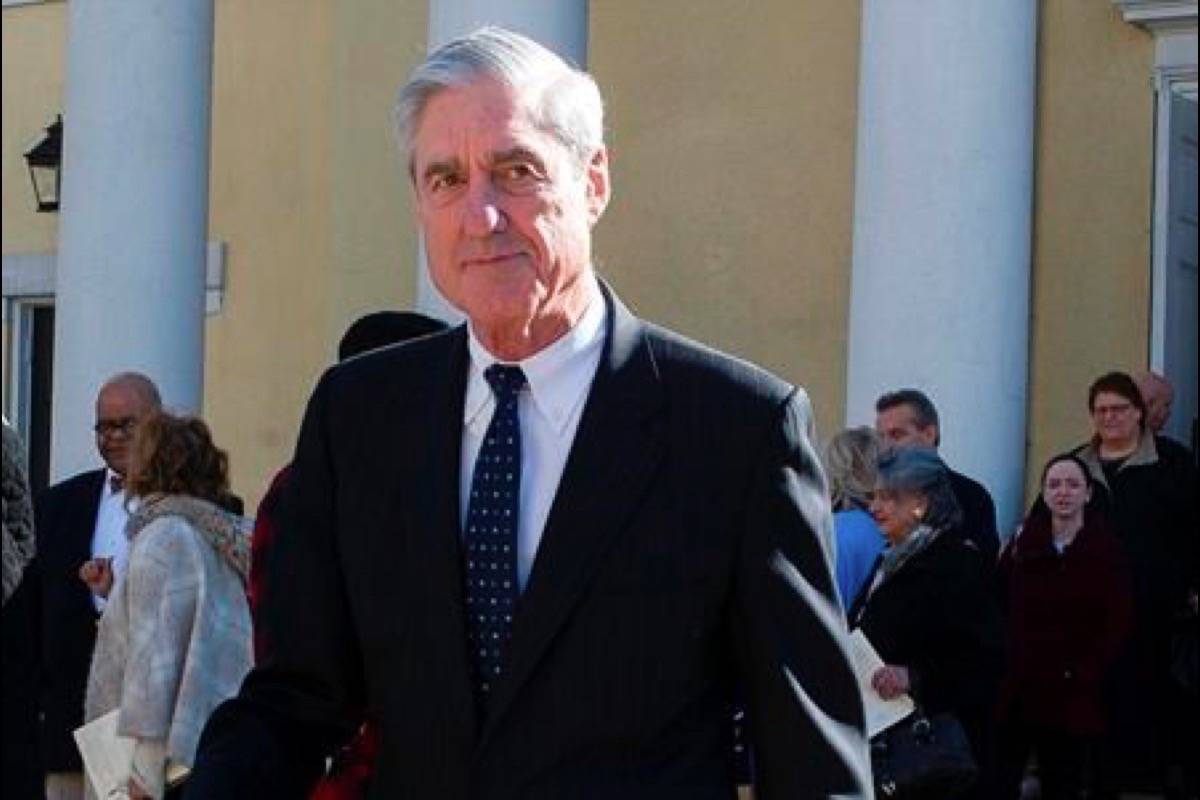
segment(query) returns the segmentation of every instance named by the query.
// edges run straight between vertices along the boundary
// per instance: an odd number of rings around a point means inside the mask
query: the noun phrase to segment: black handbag
[[[949,713],[927,715],[920,708],[912,715],[871,738],[871,758],[877,797],[889,798],[951,798],[972,787],[978,778],[978,768],[963,726],[955,716]]]

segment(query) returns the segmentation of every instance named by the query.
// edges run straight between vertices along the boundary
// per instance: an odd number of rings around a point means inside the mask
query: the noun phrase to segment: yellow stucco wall
[[[822,436],[843,424],[859,30],[859,5],[838,0],[743,2],[724,0],[662,0],[652,3],[591,3],[589,64],[606,96],[609,143],[613,153],[614,199],[597,233],[598,266],[637,312],[720,348],[748,358],[810,389]]]
[[[638,313],[766,366],[811,390],[823,436],[843,424],[860,11],[858,4],[835,0],[732,2],[725,0],[659,0],[653,3],[596,2],[590,5],[589,63],[607,98],[615,197],[596,237],[599,266]],[[406,180],[392,143],[389,114],[395,89],[425,51],[426,1],[216,0],[210,239],[226,243],[226,287],[222,312],[207,319],[205,414],[232,457],[235,487],[252,509],[272,472],[289,458],[304,401],[348,321],[367,310],[413,305],[416,241]],[[1091,378],[1111,367],[1133,368],[1145,364],[1149,324],[1149,239],[1153,137],[1152,38],[1122,20],[1108,1],[1044,0],[1040,14],[1028,472],[1034,475],[1047,455],[1085,437],[1084,393]],[[66,3],[50,3],[3,10],[3,253],[53,252],[58,215],[35,213],[21,150],[62,105]]]
[[[273,1],[252,3],[224,2],[217,3],[214,56],[209,238],[226,244],[226,288],[222,313],[210,318],[206,329],[205,416],[213,427],[215,439],[230,451],[235,490],[252,503],[272,470],[286,462],[307,391],[326,359],[327,275],[331,260],[329,198],[331,24],[326,3]]]
[[[5,8],[3,12],[2,39],[2,100],[0,104],[2,123],[2,152],[0,156],[0,184],[2,188],[3,250],[4,254],[52,252],[56,246],[58,214],[38,213],[28,170],[23,153],[62,109],[65,74],[66,24],[67,8],[65,2]]]
[[[1084,440],[1091,432],[1086,407],[1087,388],[1095,377],[1112,369],[1134,369],[1147,364],[1149,334],[1150,250],[1153,150],[1153,83],[1154,43],[1150,34],[1123,21],[1111,3],[1092,0],[1048,0],[1041,5],[1040,26],[1031,343],[1028,477],[1031,490],[1047,457]]]
[[[218,443],[230,451],[233,485],[252,511],[273,472],[289,459],[306,398],[321,370],[333,360],[337,341],[349,321],[370,309],[412,307],[415,297],[414,264],[417,245],[404,172],[395,151],[389,118],[394,91],[425,51],[426,3],[421,0],[358,0],[351,4],[306,0],[217,0],[214,54],[209,239],[225,243],[226,282],[222,312],[207,319],[204,412]],[[43,124],[63,108],[67,18],[65,2],[4,9],[3,42],[3,253],[54,252],[58,215],[34,213],[28,175],[21,153]]]
[[[0,29],[0,59],[2,63],[2,83],[0,109],[2,140],[0,147],[0,186],[2,190],[3,254],[50,253],[56,248],[58,214],[38,213],[28,170],[22,154],[61,110],[65,75],[65,4],[53,3],[5,8]],[[0,383],[3,387],[3,408],[8,413],[10,368],[10,339],[12,319],[5,317],[0,334]]]
[[[334,121],[331,180],[333,268],[330,273],[330,342],[337,342],[348,324],[364,313],[386,307],[413,308],[416,298],[417,239],[407,168],[397,149],[392,124],[392,110],[397,90],[426,53],[427,3],[422,0],[370,0],[356,3],[334,3],[334,31],[332,74],[332,117]]]
[[[417,249],[403,174],[394,152],[389,115],[392,93],[424,51],[425,3],[359,0],[352,4],[288,0],[218,0],[214,61],[210,239],[226,243],[227,285],[223,313],[209,318],[204,410],[217,438],[231,451],[234,485],[252,511],[273,472],[289,460],[306,398],[321,370],[334,360],[336,344],[346,324],[361,313],[385,307],[411,307],[415,293],[412,264]]]

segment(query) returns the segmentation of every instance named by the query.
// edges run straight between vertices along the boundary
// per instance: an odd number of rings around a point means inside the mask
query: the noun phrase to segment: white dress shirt
[[[132,501],[127,509],[125,491],[114,491],[112,487],[112,479],[116,474],[110,468],[106,472],[97,513],[91,544],[91,558],[112,557],[113,587],[119,578],[125,574],[128,557],[129,544],[125,531],[130,511],[136,506]],[[103,612],[107,601],[99,596],[93,595],[93,602],[98,612]]]
[[[569,332],[538,353],[515,364],[523,371],[529,385],[518,394],[518,412],[521,428],[521,489],[519,498],[517,572],[522,591],[527,584],[549,511],[566,463],[603,348],[607,307],[593,278],[592,297],[581,319]],[[468,325],[470,360],[464,407],[464,425],[461,450],[460,519],[466,521],[475,462],[495,409],[494,395],[482,372],[499,360],[486,349]]]

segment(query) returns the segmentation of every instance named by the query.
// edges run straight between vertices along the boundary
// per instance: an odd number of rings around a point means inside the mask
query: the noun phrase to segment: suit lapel
[[[429,597],[431,608],[446,610],[433,625],[438,629],[434,640],[443,651],[426,654],[444,664],[447,693],[442,699],[448,712],[459,711],[473,716],[474,708],[466,646],[466,631],[460,550],[460,461],[464,398],[468,363],[465,326],[449,334],[451,341],[447,356],[437,368],[445,372],[431,377],[425,415],[414,422],[424,427],[425,446],[420,450],[426,461],[412,471],[412,485],[395,488],[410,500],[404,503],[408,520],[408,535],[420,538],[428,558],[412,568],[426,574],[419,582],[437,597]],[[403,445],[398,445],[394,452],[404,452]]]
[[[61,530],[66,543],[65,563],[68,567],[70,591],[81,609],[85,608],[92,613],[96,613],[91,593],[83,582],[74,578],[75,572],[82,563],[92,558],[92,544],[95,533],[101,497],[108,470],[101,468],[90,473],[78,485],[76,496],[72,498],[72,516]]]
[[[107,471],[103,468],[89,473],[86,480],[79,483],[78,502],[73,504],[75,516],[66,528],[75,534],[71,539],[70,563],[79,564],[91,558],[92,539],[95,533],[100,502],[104,487]]]
[[[468,359],[465,328],[453,331],[450,349],[444,364],[445,373],[430,381],[431,395],[428,399],[425,426],[427,464],[415,470],[415,487],[405,487],[416,501],[405,504],[414,516],[414,532],[432,537],[436,556],[435,567],[447,570],[456,580],[451,584],[460,596],[461,568],[459,561],[459,506],[460,460],[464,400]],[[461,601],[457,607],[461,615]]]
[[[604,296],[609,309],[606,343],[541,540],[535,563],[515,621],[505,672],[496,686],[477,753],[482,751],[503,715],[564,624],[602,562],[604,554],[624,528],[654,474],[664,450],[664,435],[653,419],[664,400],[655,365],[641,325],[604,286]]]

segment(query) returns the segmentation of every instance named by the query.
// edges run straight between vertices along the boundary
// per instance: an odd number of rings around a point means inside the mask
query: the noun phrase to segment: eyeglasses
[[[100,420],[93,427],[95,434],[100,437],[108,437],[118,434],[127,435],[131,434],[133,429],[137,422],[137,419],[133,417],[125,417],[117,420]]]
[[[1122,415],[1129,412],[1133,407],[1132,403],[1125,403],[1102,406],[1095,406],[1092,410],[1093,416],[1102,417],[1108,415]]]

